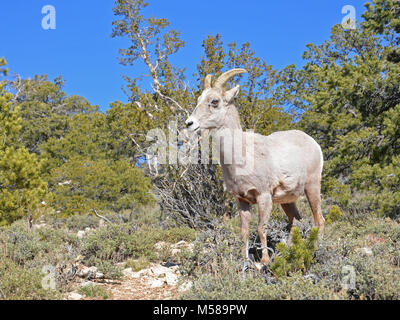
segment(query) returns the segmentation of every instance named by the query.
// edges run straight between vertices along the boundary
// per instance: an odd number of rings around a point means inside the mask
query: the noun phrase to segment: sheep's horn
[[[223,89],[223,87],[228,80],[234,76],[238,74],[246,73],[248,72],[244,69],[239,68],[237,69],[233,69],[228,71],[224,73],[219,77],[215,83],[214,87],[217,88]]]
[[[210,89],[211,87],[211,85],[212,75],[210,74],[206,76],[204,83],[204,89]]]

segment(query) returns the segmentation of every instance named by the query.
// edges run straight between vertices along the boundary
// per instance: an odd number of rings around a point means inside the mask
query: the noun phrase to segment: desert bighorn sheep
[[[301,131],[295,130],[276,132],[268,136],[242,131],[239,114],[233,102],[239,91],[239,85],[227,91],[224,87],[227,81],[235,75],[248,72],[243,69],[234,69],[224,73],[211,85],[212,76],[208,75],[205,80],[204,90],[199,98],[198,103],[192,115],[187,119],[186,124],[189,131],[196,132],[203,130],[210,130],[213,138],[222,136],[226,141],[226,132],[231,132],[232,136],[238,132],[243,142],[238,145],[234,140],[232,147],[234,153],[228,155],[230,159],[229,163],[223,162],[227,157],[226,148],[221,145],[217,144],[224,181],[227,189],[236,197],[240,211],[241,230],[245,244],[243,251],[246,261],[248,257],[248,246],[250,215],[249,206],[258,203],[259,215],[258,232],[262,248],[262,263],[266,265],[269,261],[266,236],[266,227],[271,211],[273,203],[280,203],[292,226],[295,219],[301,219],[295,201],[305,193],[313,213],[315,224],[319,227],[321,236],[325,221],[321,212],[320,182],[323,165],[323,157],[321,149],[317,142],[308,135]],[[235,147],[242,150],[235,152]]]

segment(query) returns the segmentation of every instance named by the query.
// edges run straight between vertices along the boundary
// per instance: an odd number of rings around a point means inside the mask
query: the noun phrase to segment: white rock
[[[91,228],[90,227],[86,227],[85,229],[85,233],[92,231],[91,230]]]
[[[133,273],[132,268],[127,268],[123,270],[122,269],[122,274],[127,277],[131,277],[131,276]]]
[[[166,242],[162,241],[161,242],[157,242],[154,246],[154,249],[158,251],[160,251],[164,249],[167,244]]]
[[[66,181],[58,183],[59,186],[69,185],[73,182],[71,180],[67,180],[69,181]]]
[[[47,226],[45,223],[41,223],[43,224],[34,224],[32,227],[32,229],[37,229],[35,230],[43,228]]]
[[[82,282],[80,286],[82,287],[91,286],[95,286],[96,284],[94,282],[90,281],[85,281],[83,282]]]
[[[100,272],[96,272],[95,274],[95,278],[98,279],[103,279],[104,278],[104,274]]]
[[[89,272],[89,268],[85,267],[83,269],[79,269],[76,274],[80,277],[82,278],[86,278],[88,276]]]
[[[176,248],[171,250],[171,254],[174,256],[180,253],[181,251],[181,249],[178,249]]]
[[[364,248],[358,248],[357,251],[358,252],[364,255],[371,256],[373,255],[373,252],[371,248],[367,247],[362,247]]]
[[[74,263],[75,261],[76,263],[80,262],[85,258],[81,255],[79,255],[74,259]]]
[[[165,274],[172,273],[172,271],[171,269],[160,265],[156,265],[156,266],[151,267],[151,270],[152,274],[158,277],[165,275]]]
[[[73,292],[69,294],[68,299],[71,300],[80,300],[84,297],[83,296],[75,292]]]
[[[96,266],[93,266],[88,268],[90,272],[95,273],[99,270],[98,269]]]
[[[138,272],[134,272],[133,273],[132,268],[127,268],[122,271],[122,272],[125,277],[130,278],[139,278],[145,274],[146,272],[146,270],[141,270]]]
[[[193,285],[192,281],[187,281],[189,282],[186,282],[179,286],[178,290],[179,292],[183,292],[187,291],[191,289]]]
[[[173,266],[169,268],[172,272],[179,273],[179,266],[177,265],[175,266]]]
[[[172,273],[167,273],[165,276],[165,281],[168,285],[175,286],[177,285],[178,280],[178,276],[176,274]]]
[[[85,231],[81,230],[80,229],[77,233],[77,237],[81,239],[82,239],[85,234]]]
[[[172,246],[175,248],[179,248],[186,247],[188,246],[188,243],[187,242],[182,240],[183,241],[180,241]]]
[[[164,285],[164,281],[163,281],[159,279],[151,279],[153,280],[149,281],[151,289],[152,288],[158,288],[163,286]]]

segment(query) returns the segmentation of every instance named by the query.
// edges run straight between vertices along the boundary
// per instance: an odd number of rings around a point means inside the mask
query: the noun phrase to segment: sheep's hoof
[[[319,229],[318,237],[319,239],[323,239],[324,233],[324,225],[318,227]]]
[[[258,271],[262,271],[269,263],[270,261],[270,257],[268,256],[264,257],[263,257],[259,263],[255,263],[255,266]]]
[[[251,267],[251,261],[247,260],[248,261],[244,261],[242,268],[242,273],[245,273],[249,271]]]
[[[264,264],[257,262],[255,263],[254,264],[254,265],[257,271],[262,271],[265,266]]]

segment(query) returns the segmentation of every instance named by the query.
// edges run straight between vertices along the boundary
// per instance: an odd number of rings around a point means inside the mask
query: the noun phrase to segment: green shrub
[[[51,289],[47,290],[42,287],[42,280],[45,275],[40,270],[34,269],[29,269],[22,267],[10,259],[3,257],[0,261],[0,299],[15,300],[26,300],[59,299],[61,298],[59,292]]]
[[[82,245],[82,254],[88,259],[94,257],[103,260],[111,260],[115,262],[120,262],[131,256],[134,249],[132,246],[132,233],[131,226],[127,224],[116,225],[112,224],[94,231],[88,235]]]
[[[39,267],[45,265],[51,265],[55,266],[59,264],[75,258],[79,251],[79,242],[76,236],[71,235],[65,230],[45,227],[38,229],[28,231],[24,221],[20,220],[7,228],[0,229],[0,248],[3,248],[4,255],[8,257],[20,265],[24,265],[30,267]]]
[[[201,275],[194,283],[192,289],[182,295],[182,299],[205,300],[276,300],[300,300],[343,299],[347,298],[346,292],[336,292],[324,286],[323,282],[314,283],[311,279],[305,278],[301,273],[293,274],[289,276],[281,277],[275,284],[267,284],[260,273],[249,273],[245,274],[238,272],[231,268],[220,270],[220,273]]]
[[[301,235],[300,230],[297,226],[292,229],[292,245],[289,246],[281,242],[282,243],[277,244],[277,248],[281,255],[276,257],[272,263],[270,268],[275,276],[280,277],[287,275],[289,272],[306,271],[310,266],[313,260],[313,255],[316,248],[316,242],[318,239],[318,227],[313,227],[307,239],[303,239]]]
[[[333,205],[330,210],[328,215],[326,217],[326,222],[327,224],[331,224],[336,221],[340,219],[342,215],[342,213],[339,207],[335,205]]]
[[[144,256],[140,257],[138,257],[140,258],[135,260],[133,259],[128,259],[125,266],[127,268],[132,268],[132,271],[136,272],[146,268],[149,267],[150,263],[150,262],[147,257],[142,257]]]
[[[100,286],[96,285],[89,284],[80,288],[79,293],[86,296],[87,297],[91,298],[95,298],[108,299],[110,296],[109,292],[104,288]]]
[[[124,224],[110,224],[91,233],[84,239],[82,246],[82,252],[86,262],[99,267],[99,261],[122,262],[129,258],[137,259],[139,258],[151,260],[157,260],[157,255],[154,246],[158,241],[177,242],[182,240],[189,241],[195,238],[195,231],[186,227],[182,227],[164,230],[163,229],[145,228],[135,231],[131,224],[126,223]]]
[[[162,222],[166,221],[166,218],[161,211],[158,205],[148,205],[144,206],[139,206],[138,208],[134,208],[133,215],[130,209],[127,213],[128,218],[131,219],[130,221],[140,228],[145,227],[155,226],[159,227]]]
[[[41,241],[40,235],[36,232],[29,232],[24,221],[20,220],[8,228],[2,230],[0,239],[1,245],[4,249],[6,256],[10,258],[17,263],[21,265],[25,264],[29,261],[34,259],[38,254],[48,248],[48,244]]]
[[[159,241],[163,241],[171,243],[176,243],[180,241],[186,241],[190,242],[195,240],[196,238],[196,232],[194,229],[182,226],[183,227],[178,227],[167,229],[162,231],[158,238]]]
[[[289,276],[279,278],[278,282],[275,284],[270,284],[264,287],[263,294],[263,299],[272,300],[330,300],[347,299],[347,294],[343,291],[336,292],[325,285],[323,281],[320,281],[316,283],[311,279],[305,276],[301,273],[296,273]]]
[[[121,279],[123,275],[122,272],[122,268],[114,263],[113,261],[107,260],[103,260],[94,256],[90,256],[85,262],[87,265],[92,266],[96,266],[101,273],[103,273],[106,278],[113,279]]]
[[[263,299],[263,292],[266,285],[265,281],[262,277],[251,274],[241,274],[236,270],[234,266],[227,267],[221,270],[217,273],[212,274],[210,273],[199,274],[199,277],[195,280],[191,289],[182,295],[181,299],[198,300],[250,300]]]
[[[355,289],[350,291],[351,295],[355,298],[373,300],[396,300],[400,299],[400,268],[392,266],[387,260],[379,257],[369,256],[354,255],[347,263],[355,268]]]
[[[94,228],[98,227],[99,223],[99,218],[92,214],[84,214],[80,215],[76,214],[71,216],[66,219],[65,223],[66,227],[70,230],[76,231],[83,230],[87,228]]]

